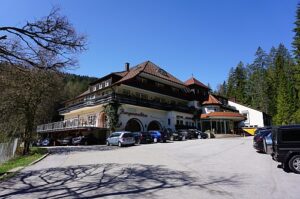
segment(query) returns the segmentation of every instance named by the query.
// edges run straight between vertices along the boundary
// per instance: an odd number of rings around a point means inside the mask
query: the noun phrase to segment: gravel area
[[[51,154],[42,161],[23,170],[15,177],[5,182],[0,183],[0,198],[123,198],[189,198],[273,198],[299,198],[300,194],[299,184],[300,176],[293,173],[287,173],[278,167],[278,163],[273,161],[270,155],[257,153],[252,146],[252,137],[236,138],[201,140],[191,140],[180,142],[151,144],[120,148],[116,147],[97,146],[59,147],[51,148]]]

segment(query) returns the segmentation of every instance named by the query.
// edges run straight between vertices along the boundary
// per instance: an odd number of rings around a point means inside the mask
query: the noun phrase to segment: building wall
[[[159,122],[162,128],[170,128],[174,130],[175,130],[176,120],[177,122],[177,116],[179,116],[183,117],[183,122],[185,123],[186,121],[190,121],[192,120],[188,119],[194,117],[190,114],[182,113],[174,111],[167,111],[154,109],[143,107],[136,106],[125,104],[124,104],[120,107],[119,112],[119,121],[121,125],[118,129],[119,130],[124,130],[128,121],[131,119],[137,119],[142,123],[143,129],[141,130],[147,131],[148,126],[150,122],[155,121]]]
[[[228,101],[228,105],[235,107],[242,115],[246,115],[247,119],[246,121],[240,123],[240,126],[249,126],[260,127],[264,127],[263,113],[259,111],[248,107],[237,103],[236,102]]]
[[[79,109],[74,110],[70,112],[63,114],[65,120],[77,119],[78,118],[80,120],[88,121],[88,117],[91,116],[95,116],[95,122],[96,120],[95,126],[99,126],[99,117],[101,112],[103,112],[103,105],[96,105],[98,106],[87,107]]]

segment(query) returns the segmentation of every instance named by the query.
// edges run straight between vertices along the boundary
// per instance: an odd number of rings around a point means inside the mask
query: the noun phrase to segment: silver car
[[[108,137],[106,142],[107,146],[114,145],[116,145],[120,147],[127,145],[133,145],[135,144],[135,140],[132,134],[132,133],[124,131],[125,132],[115,132],[113,133]]]

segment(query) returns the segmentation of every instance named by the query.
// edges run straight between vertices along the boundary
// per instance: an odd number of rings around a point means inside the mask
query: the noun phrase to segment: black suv
[[[290,125],[288,126],[282,126],[273,128],[272,136],[273,142],[273,151],[272,156],[275,161],[281,162],[284,169],[287,170],[289,169],[298,174],[300,174],[300,125]]]

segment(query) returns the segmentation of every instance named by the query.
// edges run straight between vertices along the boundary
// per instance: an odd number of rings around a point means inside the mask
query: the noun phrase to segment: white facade
[[[159,123],[161,128],[169,128],[175,130],[175,125],[176,125],[178,121],[183,123],[181,124],[188,124],[186,123],[193,125],[193,115],[191,114],[183,113],[175,111],[170,111],[160,110],[149,108],[138,106],[131,105],[127,104],[123,104],[119,109],[119,119],[120,125],[117,130],[124,130],[129,120],[133,119],[137,120],[140,124],[142,128],[141,130],[146,132],[148,127],[151,122],[157,122]]]
[[[253,109],[243,105],[237,103],[232,101],[228,101],[228,105],[235,107],[239,112],[241,114],[248,118],[244,121],[240,123],[240,126],[253,127],[264,127],[264,121],[263,112]]]

